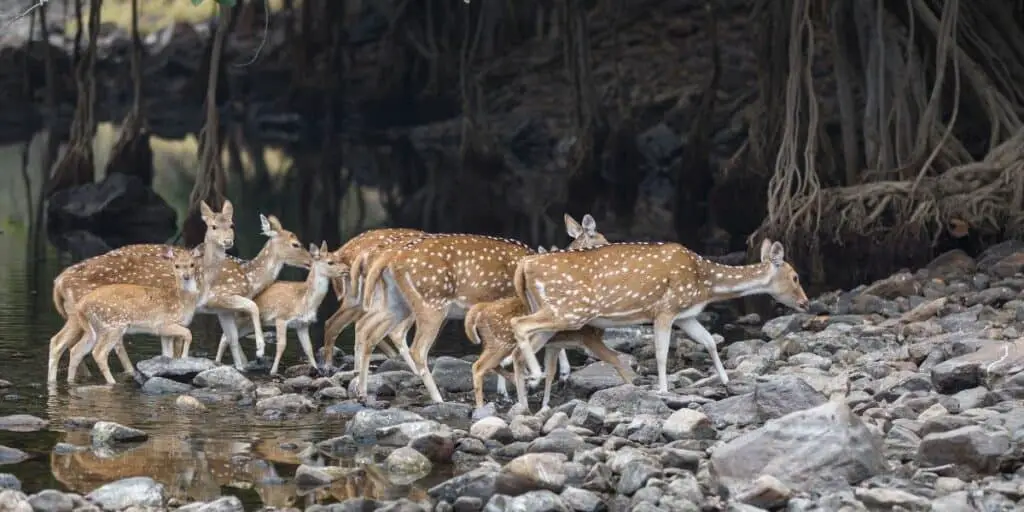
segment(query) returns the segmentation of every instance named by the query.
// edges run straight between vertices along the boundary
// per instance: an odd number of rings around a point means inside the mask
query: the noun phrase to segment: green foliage
[[[224,7],[233,7],[236,3],[237,0],[214,0],[219,4]],[[192,4],[196,6],[202,4],[204,0],[191,0]]]

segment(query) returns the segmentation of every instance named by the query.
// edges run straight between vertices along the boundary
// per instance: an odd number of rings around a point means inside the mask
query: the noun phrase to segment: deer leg
[[[70,358],[67,377],[67,383],[72,384],[76,381],[78,367],[84,365],[84,360],[86,356],[96,344],[98,339],[98,333],[91,326],[83,331],[82,331],[78,341],[71,346],[69,357]]]
[[[123,340],[121,340],[113,349],[117,356],[122,367],[124,373],[130,374],[134,373],[134,366],[126,351]]]
[[[70,343],[82,335],[82,330],[74,320],[68,319],[60,331],[51,338],[50,342],[47,377],[47,382],[52,384],[56,383],[60,357],[67,349]]]
[[[415,322],[415,317],[410,315],[399,321],[388,333],[386,337],[394,347],[388,347],[394,350],[397,346],[397,355],[400,355],[411,369],[414,369],[415,362],[412,357],[407,340],[407,336]],[[388,346],[388,342],[378,344],[386,354],[388,349],[384,349],[383,346]],[[395,354],[393,353],[388,356],[393,358]]]
[[[356,353],[355,358],[357,362],[357,396],[362,397],[366,397],[368,392],[368,380],[370,356],[374,347],[372,342],[373,334],[370,330],[375,326],[371,322],[377,319],[379,327],[381,319],[365,316],[356,322],[356,341],[355,345]],[[375,312],[375,315],[385,316],[384,322],[390,319],[379,312]],[[383,327],[388,327],[387,323]]]
[[[512,318],[511,323],[517,341],[518,349],[530,374],[526,377],[534,386],[539,382],[542,372],[535,354],[556,332],[567,330],[577,330],[579,326],[565,323],[556,318],[549,310],[545,308],[526,316]]]
[[[273,375],[278,373],[279,364],[285,350],[287,342],[287,322],[283,320],[277,320],[275,323],[277,342],[274,361],[270,370],[270,374]]]
[[[512,361],[514,381],[517,393],[517,403],[509,410],[509,416],[529,413],[528,393],[526,387],[525,376],[523,370],[522,358],[515,354]]]
[[[653,324],[656,361],[658,373],[658,380],[659,392],[668,393],[667,368],[668,353],[670,346],[670,337],[673,318],[669,316],[662,315],[655,318]]]
[[[157,328],[157,334],[172,340],[174,345],[173,349],[176,357],[186,357],[192,341],[192,335],[191,331],[188,327],[176,324],[168,324]]]
[[[567,353],[565,348],[563,348],[558,351],[558,356],[559,380],[562,381],[566,380],[569,376],[571,372],[571,365],[568,359]]]
[[[728,384],[729,380],[724,367],[721,362],[717,349],[716,342],[710,333],[698,322],[696,318],[686,318],[676,323],[687,335],[704,346],[710,355],[717,374],[720,380],[723,385]]]
[[[606,346],[602,339],[603,331],[586,327],[581,330],[582,335],[583,333],[582,345],[592,352],[601,360],[613,366],[626,384],[630,384],[636,376],[635,372],[623,365],[619,353]]]
[[[502,359],[507,355],[507,351],[503,349],[505,345],[500,345],[490,340],[485,340],[483,343],[483,349],[478,359],[473,363],[472,368],[473,381],[476,407],[480,408],[484,406],[484,378],[489,371],[494,371],[499,365]],[[500,383],[504,384],[504,378],[499,374]]]
[[[104,330],[97,341],[92,348],[91,354],[108,385],[117,384],[109,367],[109,357],[110,353],[122,340],[126,329],[110,330]]]
[[[556,374],[558,361],[557,360],[560,354],[565,354],[565,349],[548,346],[545,349],[545,367],[546,373],[545,384],[541,408],[541,411],[546,411],[549,407],[550,396]]]
[[[161,356],[173,358],[175,357],[174,346],[174,340],[169,337],[164,336],[160,337],[161,349]]]
[[[333,357],[335,344],[337,339],[347,326],[354,322],[363,315],[363,311],[358,307],[348,306],[349,298],[346,296],[337,310],[325,323],[323,345],[323,363],[325,367],[333,367]]]
[[[255,302],[245,297],[238,295],[223,297],[217,297],[207,303],[207,308],[221,310],[229,310],[233,313],[241,313],[250,317],[251,321],[251,325],[256,342],[256,356],[259,360],[265,356],[265,342],[260,322],[259,309]],[[237,324],[233,330],[234,335],[229,334],[228,338],[232,346],[232,352],[234,355],[236,349],[241,352],[240,344],[238,336]],[[234,319],[231,323],[235,324]],[[238,362],[236,358],[236,367]]]
[[[217,317],[223,332],[222,339],[226,340],[231,350],[235,368],[243,371],[247,363],[246,358],[238,340],[239,335],[233,311],[218,311]]]
[[[433,401],[437,403],[443,403],[443,399],[431,373],[428,363],[428,354],[437,337],[442,326],[447,317],[449,306],[446,305],[439,309],[421,306],[415,315],[416,331],[411,352],[416,371],[418,371]]]
[[[317,365],[310,337],[308,325],[301,325],[297,330],[297,336],[300,342],[301,347],[307,357],[309,363],[315,368]]]

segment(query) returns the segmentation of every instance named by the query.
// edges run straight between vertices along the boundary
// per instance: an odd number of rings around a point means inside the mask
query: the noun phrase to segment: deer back
[[[476,303],[496,300],[513,294],[512,279],[517,262],[523,257],[534,252],[522,242],[509,239],[479,235],[452,234],[426,237],[400,248],[389,251],[387,265],[396,280],[404,280],[412,285],[423,300],[438,305],[445,301],[456,301],[468,306]]]

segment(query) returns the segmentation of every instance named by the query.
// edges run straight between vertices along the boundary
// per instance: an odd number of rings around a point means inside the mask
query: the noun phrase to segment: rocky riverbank
[[[376,369],[369,385],[375,398],[364,404],[350,398],[351,371],[317,378],[308,366],[292,366],[282,380],[253,379],[233,369],[198,358],[176,361],[158,358],[138,363],[142,393],[166,395],[176,414],[201,416],[217,403],[232,402],[250,407],[265,420],[325,416],[344,424],[344,435],[320,439],[295,453],[300,464],[291,479],[300,490],[329,486],[370,466],[399,487],[442,469],[452,476],[420,493],[395,498],[352,494],[338,504],[309,506],[307,510],[567,511],[758,510],[825,511],[848,510],[1013,510],[1024,505],[1024,337],[1024,273],[1024,242],[997,245],[975,260],[961,252],[945,253],[923,270],[908,272],[850,291],[825,294],[813,301],[811,313],[778,317],[762,323],[752,315],[732,320],[732,328],[749,331],[749,338],[720,348],[732,381],[720,386],[701,347],[678,335],[674,340],[670,394],[652,393],[654,362],[648,330],[622,331],[611,337],[643,376],[623,385],[609,366],[593,362],[575,371],[563,386],[551,411],[516,417],[471,410],[469,358],[437,357],[432,370],[451,403],[429,404],[419,380],[398,361],[384,361]],[[144,477],[111,482],[83,496],[49,490],[26,496],[12,475],[0,476],[0,510],[165,509],[200,511],[242,510],[242,502],[230,495],[207,503],[180,503],[170,499],[163,483]],[[100,450],[112,457],[131,443],[145,442],[147,434],[128,425],[83,419],[79,428],[91,429],[89,446],[58,445],[54,450]],[[24,416],[0,418],[0,428],[45,428],[45,421]],[[329,456],[344,461],[368,450],[370,455],[357,464],[325,463]],[[8,447],[0,456],[9,461],[17,459],[17,450]]]

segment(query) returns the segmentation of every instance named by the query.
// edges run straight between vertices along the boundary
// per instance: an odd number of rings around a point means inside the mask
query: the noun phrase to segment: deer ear
[[[229,218],[233,218],[233,206],[230,200],[225,199],[223,206],[221,210],[221,214]]]
[[[279,220],[275,215],[269,215],[268,220],[269,224],[273,230],[278,231],[282,231],[283,229]]]
[[[314,243],[310,243],[309,248],[309,252],[311,256],[315,259],[317,259],[320,257],[320,253],[319,249]]]
[[[325,254],[329,252],[328,247],[325,240],[321,242],[320,251],[321,253]]]
[[[211,220],[214,215],[213,211],[204,199],[200,204],[200,211],[202,219],[207,223]]]
[[[167,247],[165,251],[162,256],[165,259],[169,260],[173,260],[175,257],[174,251],[172,247]]]
[[[565,212],[564,217],[564,221],[566,228],[567,233],[569,237],[575,239],[583,233],[583,229],[580,225],[572,216]]]
[[[582,227],[584,232],[588,235],[594,235],[596,231],[596,222],[594,218],[588,213],[583,217],[582,222]]]
[[[781,267],[784,262],[784,247],[780,242],[776,241],[771,244],[770,250],[770,255],[769,253],[770,260],[775,267]]]
[[[260,213],[260,218],[262,234],[268,237],[272,238],[277,236],[277,231],[273,228],[271,223],[269,219],[264,215]]]

